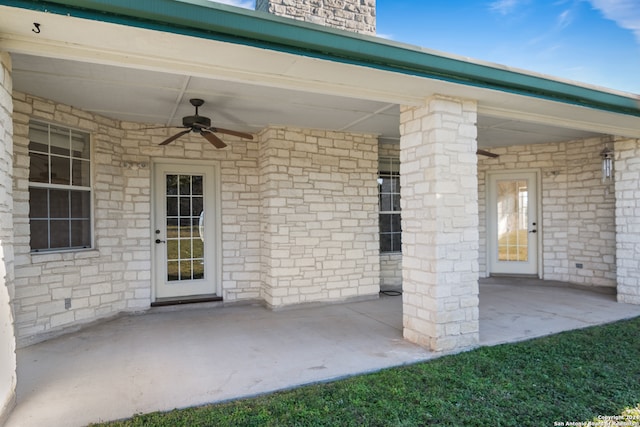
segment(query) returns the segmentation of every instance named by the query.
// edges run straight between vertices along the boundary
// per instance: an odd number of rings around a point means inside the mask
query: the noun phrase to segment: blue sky
[[[633,93],[640,94],[640,0],[448,0],[444,1],[418,0],[377,0],[377,28],[378,36],[435,50],[524,69],[563,78]],[[254,9],[254,0],[223,0],[218,2]]]

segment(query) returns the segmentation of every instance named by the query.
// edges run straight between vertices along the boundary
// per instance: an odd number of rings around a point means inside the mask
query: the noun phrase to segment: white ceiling
[[[194,114],[189,98],[202,98],[206,102],[199,113],[211,118],[214,126],[247,132],[256,132],[271,124],[378,134],[383,139],[396,142],[399,138],[399,105],[420,105],[427,97],[438,94],[478,100],[478,144],[481,148],[562,141],[604,134],[617,134],[640,138],[640,118],[516,94],[465,85],[244,45],[204,39],[52,14],[0,6],[0,49],[11,53],[13,66],[12,74],[14,89],[116,119],[135,122],[179,126],[183,116]],[[32,31],[33,22],[40,22],[42,32],[37,34]]]
[[[269,125],[282,125],[379,134],[382,139],[394,141],[399,139],[399,108],[398,104],[330,95],[198,77],[157,72],[75,61],[16,54],[12,56],[14,89],[52,100],[115,119],[134,122],[181,126],[181,117],[193,114],[194,110],[188,101],[191,97],[205,99],[205,105],[200,108],[200,114],[211,118],[215,126],[248,132],[257,132]],[[505,118],[496,118],[480,114],[478,121],[479,131],[478,140],[481,147],[501,146],[563,141],[596,135],[596,133]]]
[[[133,69],[97,64],[17,54],[13,56],[13,73],[14,89],[49,99],[112,118],[127,121],[181,126],[181,117],[194,114],[194,110],[188,101],[191,97],[205,99],[205,105],[200,108],[200,114],[211,117],[215,126],[248,132],[256,132],[269,125],[290,125],[303,127],[374,133],[393,138],[399,138],[399,107],[395,104],[271,87],[206,78]]]

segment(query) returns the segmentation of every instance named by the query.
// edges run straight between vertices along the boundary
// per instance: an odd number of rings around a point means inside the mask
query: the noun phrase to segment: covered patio
[[[0,208],[0,425],[16,406],[9,425],[71,425],[236,398],[423,360],[445,353],[528,338],[640,314],[640,292],[637,256],[640,246],[639,203],[640,113],[638,97],[391,41],[200,0],[139,2],[112,1],[13,0],[0,7],[0,149],[7,153],[0,165],[0,186],[6,190]],[[478,278],[500,274],[522,275],[610,289],[608,294],[540,284],[484,282],[479,296]],[[389,278],[403,288],[403,297],[377,297]],[[156,306],[192,298],[206,299],[208,303],[172,308]],[[603,151],[616,166],[602,174]]]
[[[167,410],[245,397],[431,359],[440,355],[408,342],[402,338],[402,297],[381,295],[380,299],[353,303],[277,311],[270,311],[259,305],[247,305],[212,308],[195,305],[156,309],[143,315],[127,315],[94,325],[77,332],[18,350],[18,377],[17,406],[8,422],[7,427],[52,425],[81,426],[88,423],[129,417],[137,413]],[[525,279],[490,278],[482,280],[480,287],[480,345],[491,345],[522,340],[615,321],[640,315],[640,306],[617,303],[614,294],[569,286],[563,283]]]

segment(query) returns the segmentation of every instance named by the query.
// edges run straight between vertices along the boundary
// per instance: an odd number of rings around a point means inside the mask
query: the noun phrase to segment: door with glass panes
[[[532,275],[538,275],[538,245],[539,233],[537,197],[537,172],[511,172],[509,173],[493,173],[488,175],[488,189],[489,193],[488,208],[488,228],[489,268],[491,274]]]
[[[219,295],[218,246],[219,234],[217,222],[217,196],[214,166],[204,165],[156,164],[154,172],[155,187],[154,202],[154,227],[153,244],[155,248],[154,264],[155,290],[155,299],[185,297],[199,295]]]

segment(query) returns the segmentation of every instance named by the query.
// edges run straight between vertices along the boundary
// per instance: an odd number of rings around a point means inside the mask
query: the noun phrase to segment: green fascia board
[[[11,6],[173,33],[257,47],[405,74],[512,93],[640,117],[640,96],[619,94],[492,66],[441,55],[413,46],[294,20],[260,12],[214,3],[204,0],[54,0],[2,0],[3,4]]]

